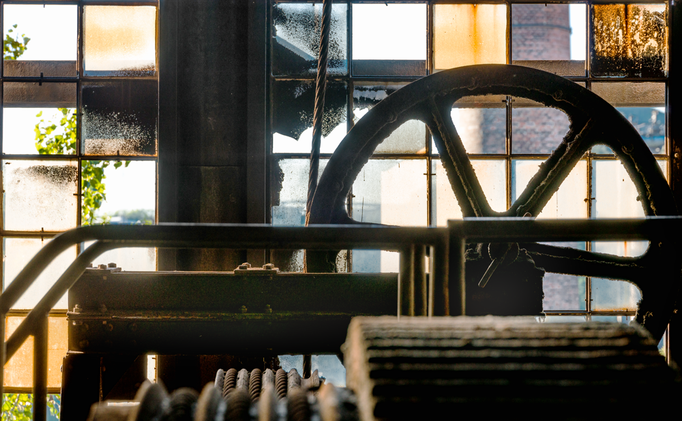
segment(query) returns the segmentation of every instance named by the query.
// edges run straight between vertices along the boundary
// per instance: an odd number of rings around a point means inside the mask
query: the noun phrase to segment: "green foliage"
[[[33,404],[31,394],[7,393],[4,396],[2,408],[2,421],[31,421]],[[60,407],[60,396],[51,394],[47,398],[47,403],[49,414],[54,418],[59,419]]]
[[[106,215],[100,216],[96,215],[106,198],[106,187],[103,181],[106,177],[104,170],[112,163],[108,161],[83,161],[81,163],[81,191],[82,195],[81,218],[81,225],[106,224],[110,222],[110,216]],[[59,125],[41,118],[34,128],[36,135],[36,149],[41,154],[76,154],[77,124],[77,116],[73,109],[58,108],[62,115]],[[119,162],[113,164],[114,168],[119,168],[123,165],[128,166],[131,161]],[[42,117],[42,113],[37,114],[38,118]]]
[[[14,39],[10,34],[14,32],[17,28],[17,24],[15,24],[8,30],[3,43],[3,56],[4,60],[16,60],[26,51],[28,42],[30,41],[30,38],[25,36],[25,34],[19,35],[17,34]]]

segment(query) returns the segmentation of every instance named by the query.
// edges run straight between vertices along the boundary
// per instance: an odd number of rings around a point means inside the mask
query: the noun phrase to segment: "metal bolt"
[[[112,262],[108,264],[108,268],[116,268],[117,266],[117,264],[113,262]]]
[[[100,269],[107,269],[107,265],[103,264],[99,264],[98,267]]]
[[[113,324],[109,323],[108,323],[105,321],[103,321],[103,327],[105,330],[110,332],[113,331],[114,327]]]
[[[241,308],[241,313],[247,313],[248,310],[246,306],[244,305],[242,305]]]
[[[240,264],[238,267],[238,269],[242,270],[246,270],[252,267],[251,266],[248,262],[247,262]]]
[[[271,314],[273,312],[271,307],[268,303],[265,307],[265,313],[267,314]]]
[[[266,263],[268,264],[263,265],[263,269],[269,270],[273,270],[275,266],[271,263]]]
[[[128,329],[133,332],[137,331],[138,327],[136,323],[132,323],[128,325]]]
[[[73,313],[78,314],[80,313],[82,309],[81,308],[79,304],[75,304],[74,308],[73,309]]]
[[[108,310],[105,304],[101,304],[99,307],[99,311],[102,313],[106,313]]]

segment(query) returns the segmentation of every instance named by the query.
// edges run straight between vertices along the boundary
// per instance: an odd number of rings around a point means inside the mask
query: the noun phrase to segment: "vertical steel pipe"
[[[462,315],[466,315],[465,282],[465,239],[461,237],[457,237],[453,236],[450,240],[449,251],[449,279],[450,287],[449,291],[450,295],[450,308],[452,316]]]
[[[428,286],[426,277],[425,262],[425,246],[421,244],[416,244],[413,258],[414,274],[414,288],[415,292],[414,296],[415,306],[415,316],[427,316],[428,312]]]
[[[46,313],[42,319],[38,322],[34,331],[33,375],[33,421],[46,421],[47,417],[47,380],[48,366],[47,362],[48,358],[48,317]]]
[[[429,316],[450,316],[449,301],[449,292],[448,277],[449,273],[448,264],[448,242],[443,239],[439,239],[436,244],[431,247],[431,258],[430,262],[431,266],[429,284],[430,282],[429,296],[430,294],[429,307]]]
[[[403,249],[400,254],[400,267],[398,279],[398,316],[415,316],[414,283],[415,276],[414,271],[414,265],[415,245],[411,244],[410,246]]]

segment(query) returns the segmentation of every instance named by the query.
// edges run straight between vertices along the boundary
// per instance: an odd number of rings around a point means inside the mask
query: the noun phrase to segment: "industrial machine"
[[[486,416],[503,416],[512,411],[531,411],[527,418],[581,419],[585,417],[630,415],[679,387],[678,375],[657,352],[656,346],[677,306],[680,292],[679,219],[673,195],[656,162],[637,132],[610,104],[573,82],[545,72],[516,66],[486,65],[459,68],[424,77],[389,96],[355,125],[330,159],[310,206],[309,225],[304,228],[214,225],[175,225],[77,228],[54,239],[2,294],[3,315],[46,265],[44,259],[69,244],[92,239],[96,244],[84,251],[7,342],[6,361],[29,334],[36,338],[36,352],[40,356],[45,315],[55,300],[69,288],[69,353],[63,365],[62,420],[106,419],[149,420],[313,419],[397,419],[441,416],[444,410],[487,411]],[[491,210],[448,112],[461,97],[492,94],[525,98],[564,111],[572,121],[568,134],[506,213]],[[448,228],[407,228],[363,225],[352,220],[344,210],[349,188],[379,143],[405,121],[418,118],[429,127],[465,219],[451,222]],[[599,142],[611,147],[636,185],[644,212],[651,219],[618,221],[555,221],[534,219],[586,151]],[[108,249],[127,246],[307,249],[307,273],[281,273],[271,264],[258,269],[245,264],[228,273],[126,272],[114,266],[85,269],[93,257]],[[634,325],[537,323],[542,314],[542,277],[545,271],[628,280],[643,291]],[[117,381],[147,352],[166,354],[230,354],[262,357],[263,367],[221,368],[202,392],[180,389],[170,396],[161,384],[142,384],[132,404],[95,403],[115,394]],[[331,387],[311,373],[282,372],[273,360],[279,354],[340,353],[342,349],[349,389]],[[349,248],[387,249],[402,253],[399,274],[335,273],[336,252]],[[617,240],[646,238],[651,244],[644,256],[628,258],[541,244],[537,241]],[[632,409],[630,394],[634,389],[643,403]],[[38,377],[36,397],[45,389]],[[430,268],[423,267],[427,250]]]

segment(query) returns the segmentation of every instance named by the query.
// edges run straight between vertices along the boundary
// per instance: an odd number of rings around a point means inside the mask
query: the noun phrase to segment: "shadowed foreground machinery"
[[[679,373],[666,365],[649,333],[641,327],[609,323],[540,323],[532,318],[466,317],[432,318],[359,317],[352,320],[344,348],[348,388],[338,388],[320,381],[314,372],[310,379],[302,380],[295,370],[286,373],[282,370],[218,371],[215,383],[206,385],[201,394],[189,389],[179,389],[169,396],[162,385],[143,384],[136,397],[137,405],[121,406],[105,402],[92,406],[89,421],[211,420],[327,420],[417,419],[485,410],[485,418],[524,413],[524,418],[587,419],[645,414],[652,410],[650,404],[680,393]]]
[[[213,421],[255,419],[419,419],[475,413],[486,417],[522,414],[523,418],[577,419],[639,415],[669,402],[668,398],[679,391],[678,372],[668,366],[656,348],[674,312],[679,311],[681,222],[671,190],[654,158],[635,129],[608,103],[575,83],[548,73],[516,66],[485,65],[460,68],[433,74],[398,90],[369,111],[346,136],[326,166],[311,205],[309,223],[327,226],[306,227],[182,224],[130,227],[80,227],[54,238],[3,292],[1,309],[5,314],[47,264],[41,259],[80,242],[98,240],[77,259],[15,331],[0,350],[0,361],[12,356],[30,334],[41,357],[33,394],[46,395],[47,348],[45,316],[69,288],[69,353],[64,362],[62,389],[62,420],[84,420],[92,403],[117,394],[109,380],[149,352],[161,354],[226,354],[259,357],[261,368],[253,365],[217,372],[215,380],[199,392],[181,388],[169,395],[161,384],[140,387],[134,405],[102,401],[91,409],[90,420],[186,420]],[[463,97],[490,95],[516,96],[565,111],[571,122],[569,132],[506,212],[492,211],[450,117],[453,103]],[[418,118],[428,126],[465,219],[449,222],[449,227],[408,228],[359,225],[349,217],[345,205],[353,182],[378,145],[405,121]],[[599,142],[610,146],[636,186],[646,219],[622,221],[592,220],[555,221],[535,219],[583,155]],[[125,273],[115,268],[85,269],[85,265],[103,252],[118,247],[305,249],[308,273],[280,273],[271,264],[258,269],[245,265],[232,272],[186,272]],[[542,318],[542,276],[546,272],[625,280],[642,290],[634,325],[539,323]],[[327,385],[313,373],[302,380],[296,372],[285,373],[262,360],[284,354],[333,354],[343,350],[348,389]],[[336,249],[392,250],[401,253],[399,274],[335,273]],[[616,241],[647,240],[650,248],[639,257],[625,257],[536,243],[540,241]],[[428,249],[430,269],[423,267]],[[536,316],[529,319],[502,316]]]

